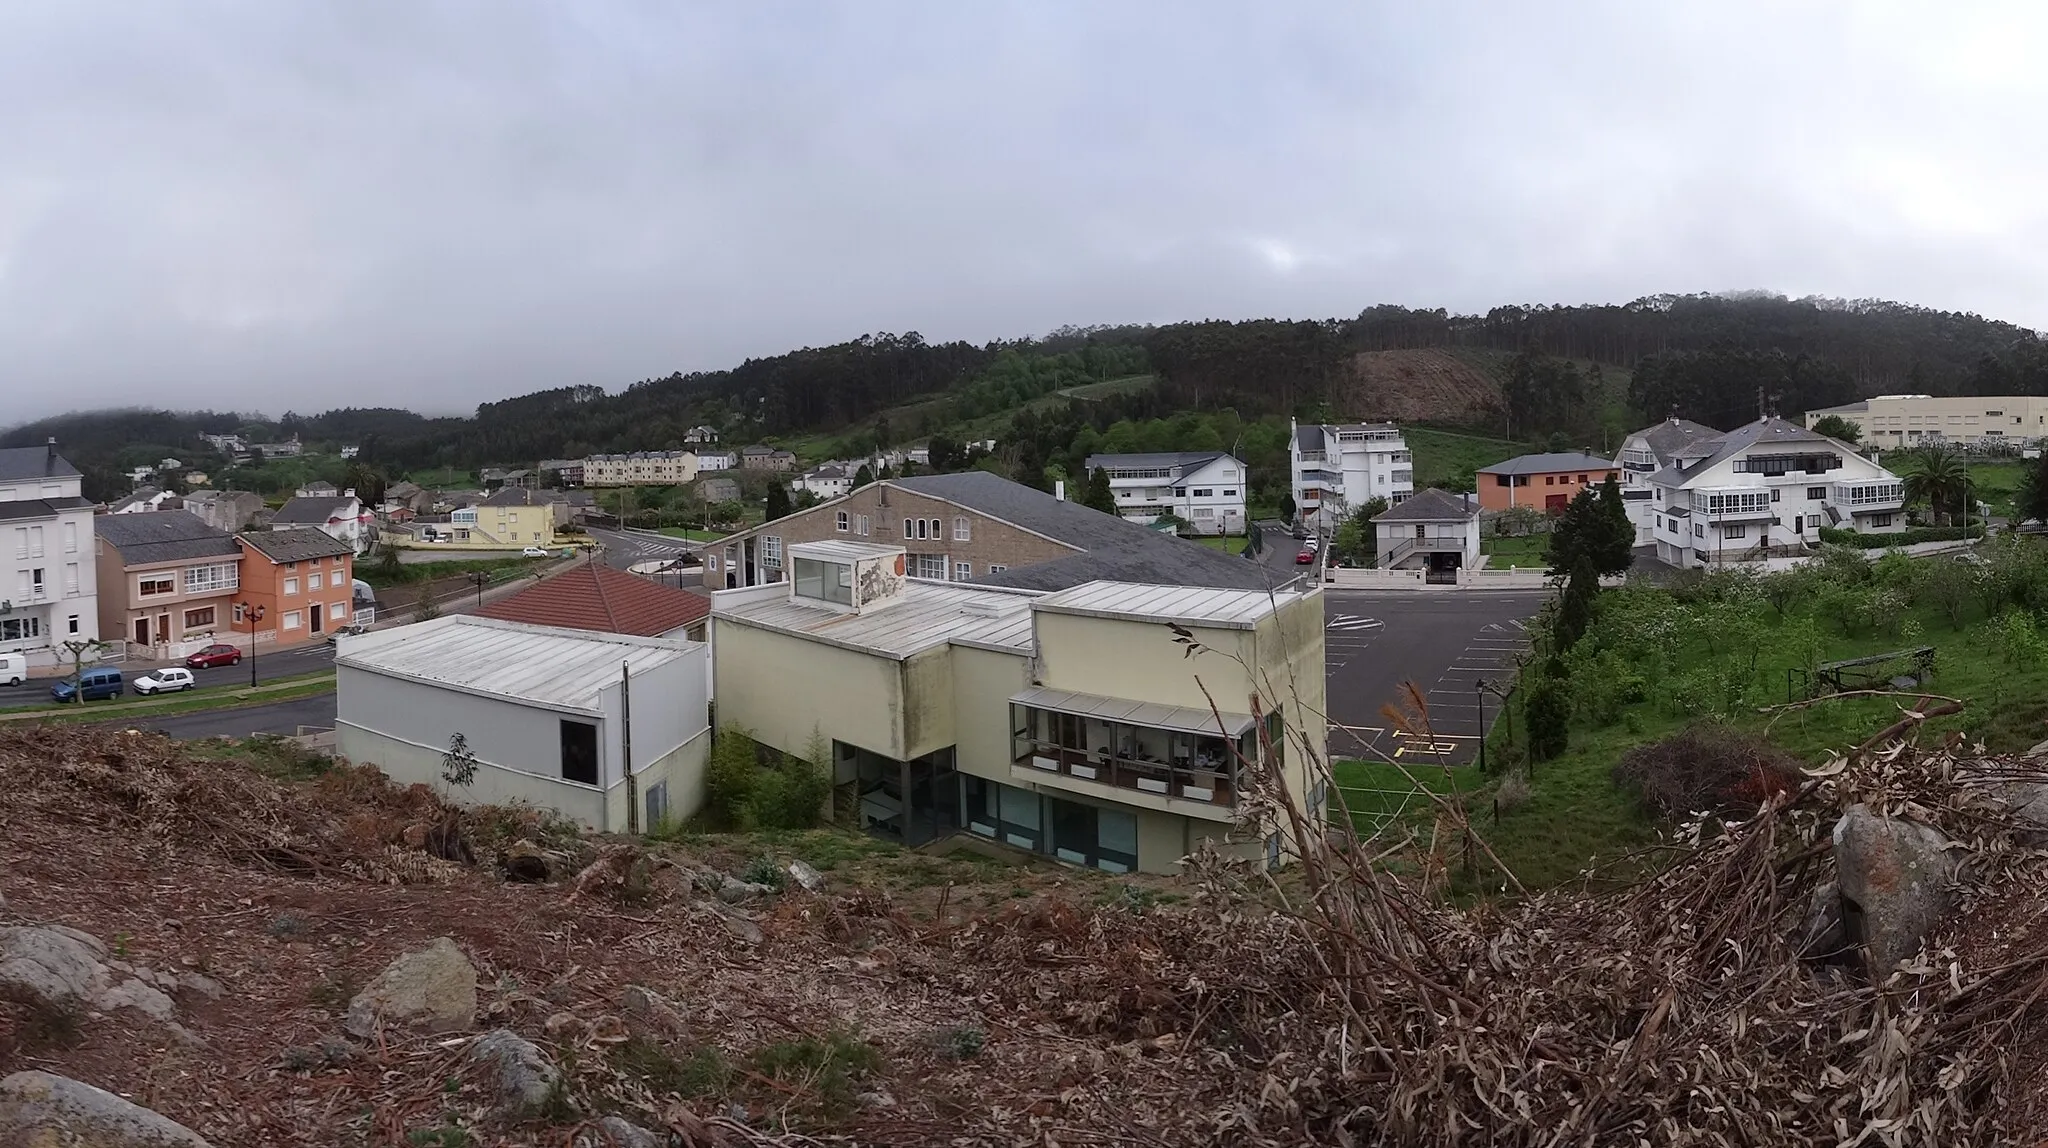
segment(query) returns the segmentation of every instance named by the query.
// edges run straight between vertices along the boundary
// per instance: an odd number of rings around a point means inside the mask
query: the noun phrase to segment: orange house
[[[1549,513],[1561,513],[1576,494],[1589,487],[1597,487],[1609,477],[1620,477],[1615,462],[1575,451],[1526,455],[1478,469],[1476,476],[1481,510],[1496,511],[1527,505]]]
[[[326,634],[352,620],[353,548],[314,527],[267,532],[251,532],[235,536],[243,549],[240,586],[229,627],[248,641],[252,632],[283,646],[324,638]],[[260,612],[260,618],[252,621],[251,610]]]

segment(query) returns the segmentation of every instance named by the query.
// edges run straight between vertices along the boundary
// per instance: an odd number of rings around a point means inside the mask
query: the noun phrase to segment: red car
[[[185,660],[186,667],[193,669],[207,668],[225,665],[238,665],[242,658],[242,653],[238,647],[228,644],[215,644],[204,648],[188,656]]]
[[[1299,551],[1295,560],[1297,564],[1312,564],[1315,559],[1315,551],[1304,549]]]

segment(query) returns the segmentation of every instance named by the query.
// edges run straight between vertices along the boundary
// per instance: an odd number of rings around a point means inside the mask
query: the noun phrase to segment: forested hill
[[[264,418],[230,413],[102,412],[61,416],[0,433],[0,445],[36,444],[55,434],[83,465],[113,465],[115,452],[188,442],[202,430],[256,429],[262,436],[299,434],[311,441],[370,442],[379,461],[395,468],[511,462],[678,445],[686,428],[707,422],[739,441],[860,428],[880,430],[898,440],[1036,401],[1080,384],[1151,372],[1160,382],[1142,414],[1233,407],[1245,416],[1304,413],[1367,418],[1384,409],[1403,419],[1506,427],[1518,436],[1578,428],[1602,396],[1599,372],[1584,375],[1572,360],[1622,367],[1630,418],[1679,414],[1722,426],[1740,421],[1762,402],[1789,413],[1879,393],[2048,393],[2048,352],[2035,332],[2007,323],[1889,302],[1747,296],[1653,296],[1622,305],[1498,307],[1481,316],[1377,305],[1350,319],[1185,322],[1154,327],[1065,328],[1041,338],[983,344],[927,342],[917,334],[884,334],[747,361],[733,368],[643,380],[615,393],[596,386],[570,386],[482,404],[473,417],[429,419],[406,411],[371,409]],[[1396,396],[1371,354],[1397,350],[1485,359],[1488,369],[1449,389],[1441,411],[1411,394]],[[875,425],[907,404],[918,410],[916,425]]]

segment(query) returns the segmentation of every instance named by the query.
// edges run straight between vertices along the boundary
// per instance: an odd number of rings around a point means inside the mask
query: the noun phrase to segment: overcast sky
[[[84,406],[136,403],[269,411],[395,404],[442,414],[547,386],[627,383],[882,330],[982,341],[1086,323],[1349,315],[1379,301],[1477,311],[1503,302],[1620,302],[1648,293],[1750,288],[1911,301],[2048,327],[2047,5],[1767,2],[1078,2],[770,3],[273,0],[162,3],[0,0],[0,424]]]

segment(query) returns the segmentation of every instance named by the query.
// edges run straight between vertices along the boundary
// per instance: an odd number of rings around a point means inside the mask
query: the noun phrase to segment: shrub
[[[1525,774],[1517,772],[1505,777],[1495,791],[1494,806],[1496,815],[1507,813],[1527,803],[1532,796],[1532,788]]]
[[[1796,757],[1752,735],[1715,725],[1695,725],[1665,739],[1631,749],[1612,770],[1615,785],[1636,791],[1646,809],[1665,818],[1682,818],[1696,812],[1744,815],[1754,810],[1766,797],[1791,791],[1800,784],[1801,775]]]
[[[758,746],[747,729],[727,724],[717,731],[706,767],[706,811],[713,820],[729,828],[751,828],[754,796],[758,773]]]
[[[776,1043],[761,1049],[753,1057],[755,1067],[762,1075],[812,1089],[828,1106],[842,1107],[851,1102],[853,1081],[880,1068],[881,1058],[874,1048],[847,1031],[834,1031],[821,1038],[808,1036],[799,1040]]]
[[[1850,529],[1820,527],[1819,535],[1823,543],[1860,549],[1867,549],[1906,546],[1926,542],[1951,541],[1984,537],[1984,526],[1980,523],[1974,523],[1966,529],[1962,526],[1912,527],[1900,532],[1866,533]]]
[[[1530,761],[1546,761],[1561,755],[1568,748],[1571,701],[1563,679],[1548,673],[1541,673],[1531,681],[1525,700],[1525,712],[1527,729]]]

